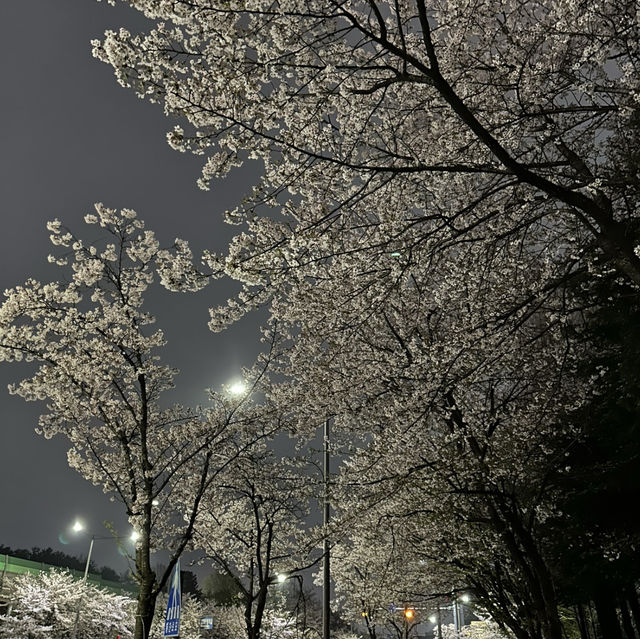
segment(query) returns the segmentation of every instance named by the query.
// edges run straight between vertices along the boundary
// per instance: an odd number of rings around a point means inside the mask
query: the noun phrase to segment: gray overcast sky
[[[190,241],[196,254],[203,248],[223,249],[234,229],[223,224],[220,212],[240,201],[255,176],[243,169],[207,193],[194,185],[203,159],[172,151],[165,141],[165,132],[174,125],[163,116],[161,107],[143,102],[117,84],[111,69],[91,57],[90,40],[101,36],[105,29],[126,26],[134,32],[144,27],[138,12],[89,0],[1,0],[0,5],[0,40],[5,48],[0,106],[0,184],[2,231],[0,235],[0,289],[12,287],[33,276],[46,282],[61,277],[63,271],[46,263],[50,248],[45,222],[55,218],[82,232],[82,219],[96,200],[115,208],[133,208],[165,245],[178,236]],[[50,442],[33,433],[41,407],[8,395],[6,384],[18,380],[25,369],[0,362],[0,502],[0,543],[16,547],[51,546],[76,555],[86,554],[88,540],[70,538],[66,546],[58,540],[76,516],[83,516],[95,534],[103,533],[102,521],[112,520],[121,531],[127,528],[121,504],[111,504],[106,496],[66,466],[66,442],[59,438]],[[194,404],[206,401],[203,389],[225,383],[252,361],[260,345],[255,321],[249,320],[218,336],[207,330],[207,306],[223,301],[234,291],[227,282],[217,282],[197,295],[154,294],[152,309],[169,340],[165,361],[183,371],[176,379],[181,402]],[[96,560],[119,569],[125,568],[109,540],[95,547]]]

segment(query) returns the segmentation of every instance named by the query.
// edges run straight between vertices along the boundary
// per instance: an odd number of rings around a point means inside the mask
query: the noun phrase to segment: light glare
[[[240,381],[233,383],[229,388],[230,393],[235,396],[240,396],[246,392],[246,387],[244,383]]]

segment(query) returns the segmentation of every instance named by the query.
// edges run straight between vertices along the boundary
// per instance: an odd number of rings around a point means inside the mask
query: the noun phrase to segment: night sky
[[[90,40],[101,36],[105,29],[125,26],[134,32],[144,29],[145,21],[139,14],[123,6],[113,7],[90,0],[6,0],[0,3],[0,40],[5,48],[0,106],[0,188],[2,207],[0,282],[2,290],[22,283],[31,276],[46,282],[64,277],[63,269],[49,265],[46,258],[51,249],[45,221],[57,218],[80,235],[84,232],[83,218],[98,200],[113,208],[133,208],[165,246],[178,236],[189,241],[197,255],[204,248],[222,250],[236,229],[223,224],[221,212],[239,202],[256,177],[253,168],[239,170],[206,193],[195,185],[203,158],[177,153],[166,144],[165,133],[175,124],[164,117],[160,106],[148,104],[117,84],[111,68],[92,58]],[[95,535],[107,535],[102,523],[106,518],[125,534],[129,529],[122,508],[66,465],[66,439],[45,440],[34,432],[42,406],[9,395],[5,386],[22,378],[28,369],[0,362],[0,484],[1,488],[0,543],[14,547],[51,547],[76,555],[86,555],[88,538],[73,537],[68,530],[75,517],[82,517]],[[149,304],[169,342],[162,356],[165,362],[180,369],[174,399],[192,405],[206,402],[205,388],[215,388],[236,378],[242,366],[250,365],[260,346],[256,319],[251,317],[223,334],[213,334],[207,329],[208,306],[223,302],[235,289],[229,282],[215,282],[199,294],[179,295],[155,290]],[[126,565],[110,540],[95,543],[94,558],[121,571]]]

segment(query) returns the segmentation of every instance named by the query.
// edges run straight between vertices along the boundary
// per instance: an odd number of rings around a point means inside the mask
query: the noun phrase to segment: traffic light
[[[407,621],[409,621],[413,620],[415,614],[415,610],[411,607],[405,606],[404,611],[404,616]]]

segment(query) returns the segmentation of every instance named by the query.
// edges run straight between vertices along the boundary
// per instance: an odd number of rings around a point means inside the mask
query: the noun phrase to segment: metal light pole
[[[85,587],[87,581],[92,552],[95,540],[112,539],[112,536],[97,536],[92,534],[83,577],[81,582]],[[79,598],[71,635],[71,639],[77,639],[77,634],[80,612],[81,602]],[[72,526],[72,530],[77,533],[85,530],[85,526],[80,521],[76,521]],[[134,540],[135,530],[131,537]]]
[[[327,532],[330,516],[329,491],[330,457],[330,420],[326,419],[324,425],[324,489],[323,512],[323,522],[325,534],[323,544],[323,639],[330,639],[330,547]]]
[[[91,538],[88,554],[85,567],[83,579],[83,583],[86,583],[88,574],[92,551],[95,539],[95,535],[92,535]]]
[[[458,611],[458,604],[457,597],[454,592],[452,603],[452,608],[454,628],[454,632],[457,639],[460,635],[460,631]]]
[[[91,535],[91,539],[82,582],[83,586],[86,584],[92,551],[95,539],[95,535]],[[80,608],[81,602],[79,598],[78,603],[72,631],[72,639],[77,639],[78,622],[79,624]],[[78,531],[83,529],[77,525],[77,522],[74,526],[74,530]]]

